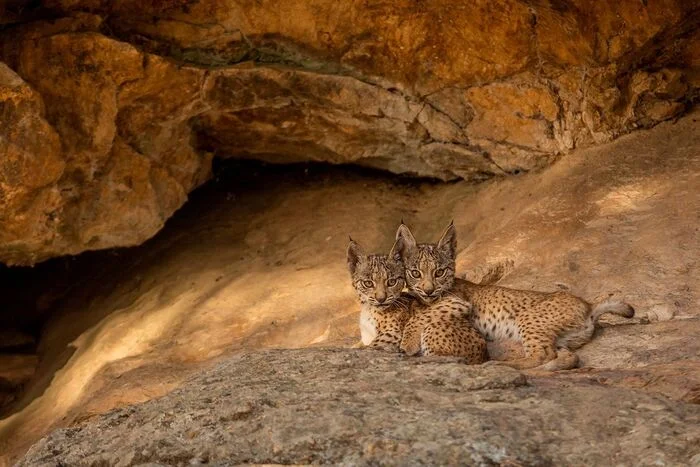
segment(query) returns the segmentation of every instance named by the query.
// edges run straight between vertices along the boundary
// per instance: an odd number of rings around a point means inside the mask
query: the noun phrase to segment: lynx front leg
[[[423,332],[424,326],[417,317],[412,317],[405,326],[400,344],[400,350],[407,355],[412,356],[421,352],[421,336]]]
[[[387,332],[381,333],[370,343],[369,348],[376,350],[380,350],[394,352],[398,352],[401,341],[401,336],[399,332]]]
[[[457,357],[462,356],[462,350],[456,340],[456,330],[450,328],[444,323],[429,323],[424,328],[421,337],[421,346],[424,356],[439,356],[443,357],[452,356]]]
[[[453,354],[446,348],[447,346],[443,336],[441,335],[440,330],[435,328],[432,324],[428,324],[423,329],[420,336],[420,346],[422,350],[422,355],[427,356],[450,356]]]
[[[428,324],[424,329],[422,339],[423,355],[429,355],[462,357],[465,364],[479,364],[487,360],[486,343],[482,335],[472,328],[468,321],[460,317],[455,318],[441,322]]]

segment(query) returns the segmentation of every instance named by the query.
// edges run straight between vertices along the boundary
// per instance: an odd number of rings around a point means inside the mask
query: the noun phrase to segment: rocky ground
[[[305,349],[247,352],[228,358],[164,397],[138,405],[126,407],[92,419],[76,427],[59,429],[35,445],[18,465],[22,466],[167,465],[202,465],[338,463],[348,465],[446,465],[700,465],[700,407],[635,390],[569,382],[531,380],[514,370],[446,362],[429,362],[366,350]]]

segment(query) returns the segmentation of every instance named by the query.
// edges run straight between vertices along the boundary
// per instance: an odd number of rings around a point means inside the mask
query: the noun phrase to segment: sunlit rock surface
[[[287,1],[185,0],[174,2],[59,0],[38,3],[18,0],[5,3],[0,15],[0,107],[0,263],[28,266],[52,257],[117,246],[136,246],[154,235],[194,189],[209,177],[212,157],[260,159],[273,162],[318,161],[356,164],[420,176],[477,181],[542,168],[575,148],[604,143],[630,131],[679,116],[694,104],[698,91],[700,8],[692,1],[540,2],[478,0],[459,5],[447,1],[425,2]]]

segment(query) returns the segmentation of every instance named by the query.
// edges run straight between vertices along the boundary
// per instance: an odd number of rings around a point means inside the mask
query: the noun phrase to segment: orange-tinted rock
[[[53,240],[58,234],[58,217],[64,203],[56,184],[63,174],[65,165],[62,155],[59,136],[45,118],[45,111],[41,96],[5,65],[0,63],[0,249],[2,260],[9,263],[36,260],[35,252],[40,251],[45,243]]]
[[[193,107],[192,97],[185,88],[197,92],[203,71],[189,72],[156,56],[148,60],[132,46],[89,31],[40,35],[36,28],[29,28],[25,38],[9,57],[24,81],[4,66],[8,90],[18,89],[34,99],[25,112],[33,111],[43,127],[21,135],[15,122],[31,122],[16,110],[5,113],[4,131],[10,131],[11,150],[17,153],[21,145],[35,144],[24,150],[24,158],[38,167],[13,161],[12,157],[3,159],[4,191],[29,192],[35,204],[29,205],[16,195],[4,197],[21,205],[25,211],[8,204],[0,232],[0,258],[7,264],[31,264],[53,256],[78,253],[86,250],[139,244],[157,232],[166,220],[187,198],[187,193],[207,178],[211,158],[193,150],[187,143],[190,137],[185,115],[178,112],[178,105]],[[23,177],[14,167],[24,168]],[[18,100],[4,91],[3,96]],[[46,62],[62,65],[47,67]]]
[[[319,74],[295,70],[258,67],[236,67],[223,71],[212,71],[205,87],[205,99],[210,110],[199,115],[193,122],[200,147],[221,157],[255,158],[277,163],[307,161],[327,161],[335,163],[352,163],[386,169],[395,172],[451,178],[472,178],[475,172],[500,173],[500,169],[480,154],[463,150],[468,140],[459,127],[447,117],[431,108],[420,105],[378,86],[365,83],[349,77]]]
[[[532,15],[526,3],[518,0],[510,0],[496,4],[484,0],[459,4],[452,2],[416,2],[409,0],[367,3],[358,1],[294,0],[282,3],[273,0],[251,1],[218,0],[163,2],[141,2],[126,0],[108,2],[51,0],[48,5],[67,13],[86,9],[110,15],[115,33],[130,41],[141,42],[151,50],[173,54],[187,61],[227,64],[247,56],[276,57],[310,64],[351,67],[367,75],[380,76],[433,91],[449,83],[473,83],[477,80],[488,81],[520,71],[535,57],[534,44],[531,40]]]
[[[357,1],[293,0],[281,4],[277,1],[185,0],[162,2],[71,0],[51,0],[45,4],[66,13],[88,10],[109,15],[111,26],[118,36],[187,60],[223,64],[249,57],[281,58],[321,66],[326,63],[348,66],[364,74],[390,78],[424,94],[452,85],[472,85],[507,77],[531,67],[548,64],[559,66],[601,66],[642,50],[657,35],[692,32],[697,22],[698,6],[688,0],[665,0],[651,3],[632,0],[593,3],[582,0],[571,2],[544,0],[533,2],[510,0],[496,3],[486,0],[458,3],[446,1],[416,2],[408,0],[366,3]]]
[[[0,12],[5,23],[18,23],[0,31],[0,59],[8,65],[0,73],[3,102],[20,98],[28,104],[3,111],[5,137],[0,178],[5,195],[0,201],[0,262],[29,265],[51,257],[88,250],[138,244],[151,237],[186,199],[189,192],[208,178],[212,157],[254,158],[278,163],[317,161],[354,164],[446,180],[461,178],[477,180],[544,167],[574,148],[606,142],[634,129],[682,115],[698,96],[698,32],[700,12],[694,2],[671,0],[650,3],[628,0],[609,3],[510,0],[506,2],[423,2],[289,1],[178,0],[165,2],[73,0],[51,0],[38,7],[18,2]],[[19,150],[25,163],[22,177],[8,164],[17,164]],[[30,21],[43,15],[65,16]]]

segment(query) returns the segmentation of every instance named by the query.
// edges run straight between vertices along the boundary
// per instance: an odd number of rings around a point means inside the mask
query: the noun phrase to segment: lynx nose
[[[375,298],[377,302],[381,304],[385,302],[386,300],[386,295],[384,294],[380,294],[382,295],[375,295]]]
[[[424,293],[429,296],[432,295],[435,290],[435,288],[433,284],[426,284],[423,288]]]

